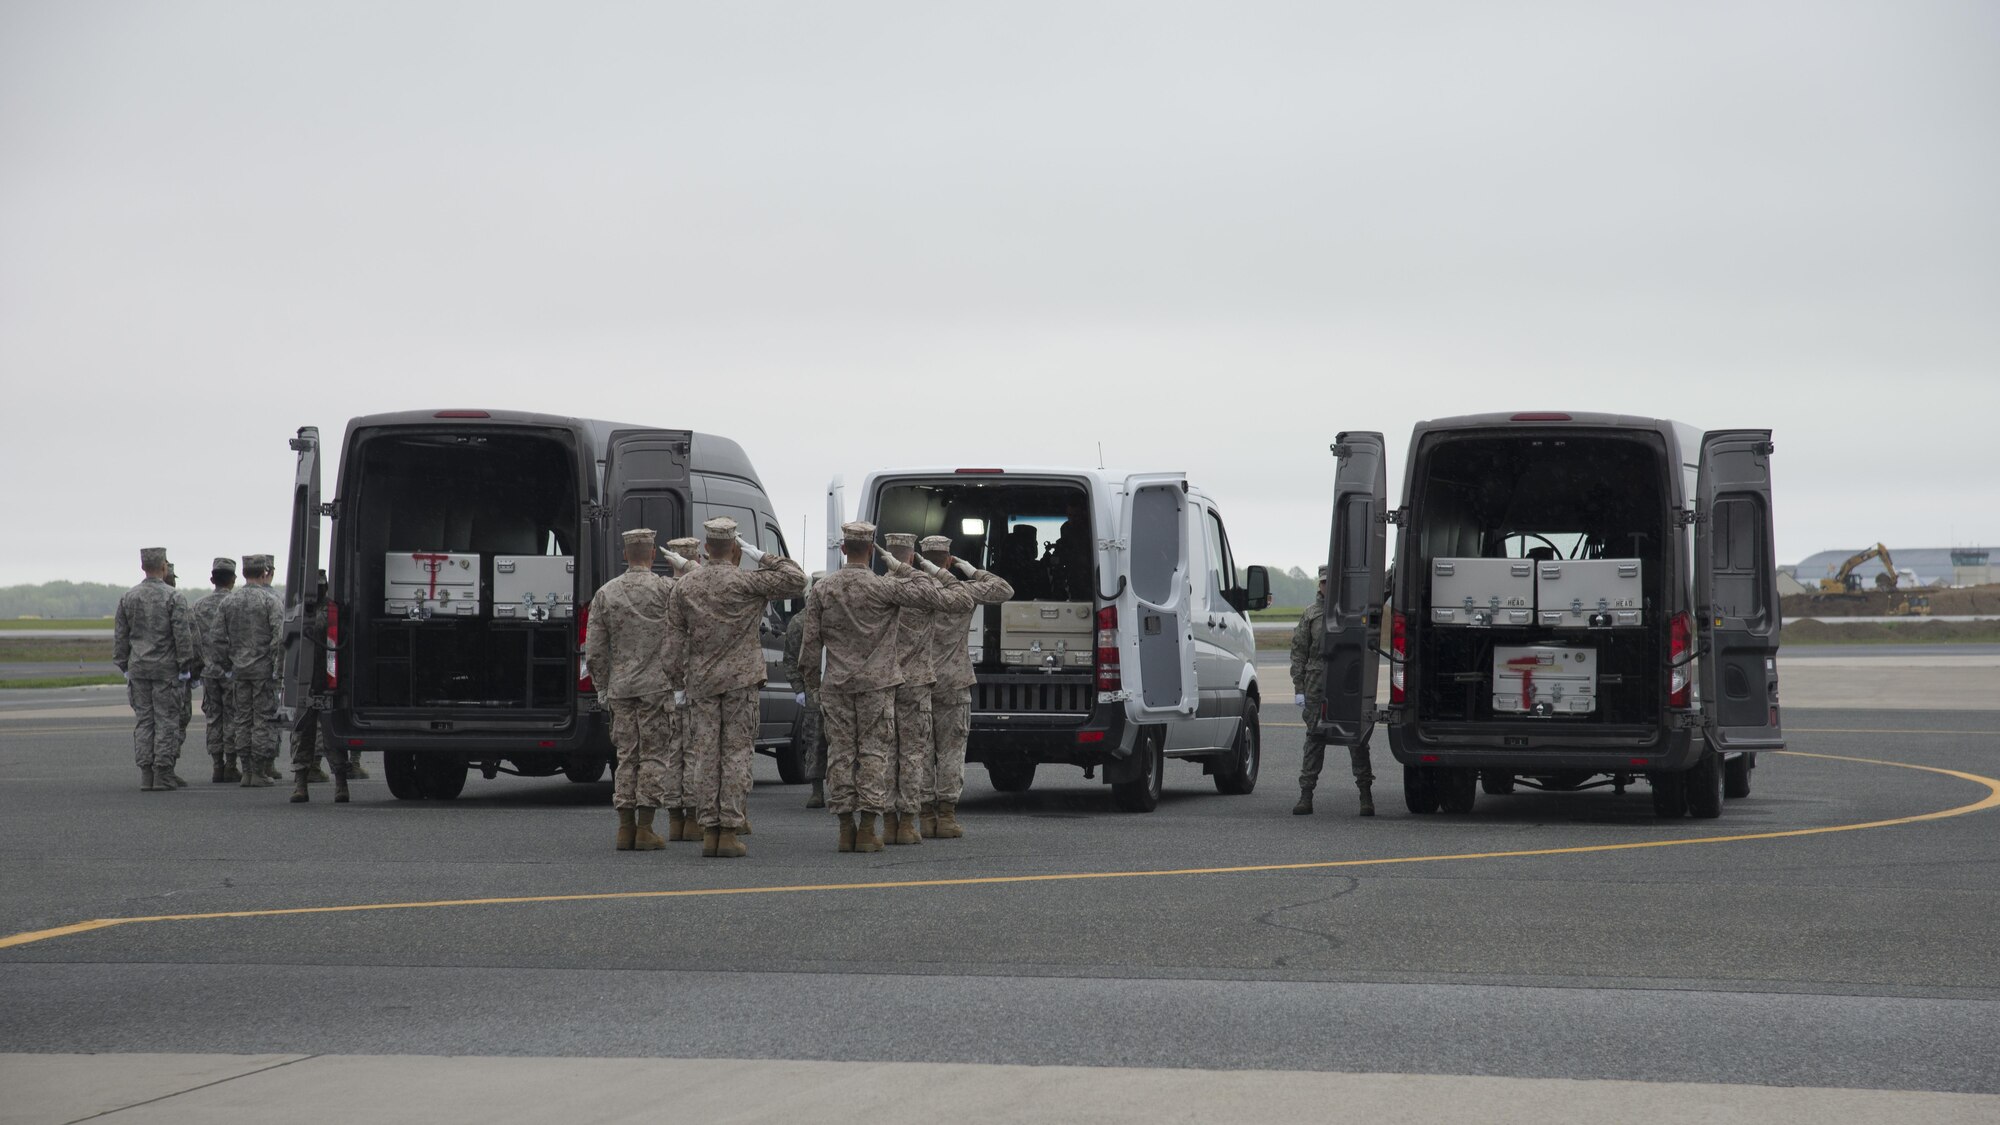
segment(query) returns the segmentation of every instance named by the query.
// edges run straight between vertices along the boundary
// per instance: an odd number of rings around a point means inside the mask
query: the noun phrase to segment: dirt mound
[[[1887,616],[1906,599],[1920,595],[1930,598],[1932,614],[1936,616],[1975,616],[2000,615],[2000,583],[1959,589],[1890,591],[1870,589],[1856,595],[1793,595],[1782,599],[1782,609],[1787,619],[1809,617]]]

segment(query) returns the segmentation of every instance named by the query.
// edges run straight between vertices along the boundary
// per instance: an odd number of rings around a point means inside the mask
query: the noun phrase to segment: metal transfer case
[[[544,621],[573,619],[575,615],[575,559],[571,556],[533,555],[497,555],[494,562],[493,595],[493,615],[496,620]]]
[[[412,552],[390,552],[385,555],[384,612],[391,616],[422,618],[437,616],[474,617],[479,615],[481,607],[481,568],[479,555],[416,551]]]
[[[991,605],[976,605],[970,616],[968,628],[968,650],[970,662],[976,667],[985,662],[986,632]]]
[[[1591,714],[1597,707],[1597,653],[1593,648],[1558,645],[1513,646],[1496,645],[1494,651],[1492,707],[1495,713],[1550,716]]]
[[[1091,603],[1015,601],[1001,604],[1001,662],[1006,666],[1057,669],[1078,669],[1094,667],[1093,607]]]
[[[1541,626],[1559,629],[1623,628],[1643,625],[1643,590],[1641,561],[1634,559],[1540,561],[1537,565],[1537,607]]]
[[[1444,558],[1432,560],[1431,617],[1432,624],[1485,627],[1497,625],[1526,626],[1534,624],[1536,590],[1533,561],[1524,559]]]

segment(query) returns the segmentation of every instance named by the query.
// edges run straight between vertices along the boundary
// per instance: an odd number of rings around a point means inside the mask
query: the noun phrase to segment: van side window
[[[790,558],[786,548],[784,538],[774,523],[767,519],[761,523],[758,538],[758,545],[761,550]]]
[[[1204,509],[1206,515],[1205,526],[1211,601],[1215,604],[1223,604],[1225,593],[1236,588],[1235,566],[1229,551],[1226,534],[1219,516],[1213,509]]]

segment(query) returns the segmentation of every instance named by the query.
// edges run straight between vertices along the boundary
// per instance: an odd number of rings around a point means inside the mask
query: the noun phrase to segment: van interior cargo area
[[[389,556],[440,553],[477,558],[479,591],[496,590],[496,557],[577,556],[579,484],[569,438],[554,432],[483,430],[371,436],[359,444],[363,469],[349,478],[361,482],[358,495],[342,498],[350,531],[349,556],[361,579],[352,588],[363,603],[353,615],[356,709],[445,708],[560,710],[572,706],[574,622],[497,618],[489,602],[475,615],[392,616],[385,609]]]
[[[1645,437],[1566,434],[1541,437],[1441,437],[1421,454],[1419,486],[1412,490],[1413,518],[1419,534],[1416,580],[1405,585],[1423,600],[1408,616],[1416,639],[1418,719],[1425,722],[1518,723],[1535,727],[1656,724],[1665,686],[1660,664],[1667,647],[1667,625],[1655,609],[1663,603],[1663,580],[1673,572],[1668,517],[1668,469],[1663,444]],[[1437,623],[1431,596],[1434,559],[1638,560],[1644,613],[1637,627],[1575,630],[1516,623],[1503,614],[1490,628]],[[1560,708],[1542,716],[1513,714],[1495,709],[1496,651],[1536,645],[1586,646],[1595,668],[1596,706],[1584,714]]]
[[[986,622],[983,643],[975,644],[980,685],[974,689],[973,712],[1087,715],[1094,701],[1093,615],[1096,608],[1094,535],[1087,492],[1081,484],[970,476],[964,480],[886,483],[876,496],[875,519],[881,531],[950,536],[955,556],[1006,579],[1015,589],[1008,604],[974,618]]]

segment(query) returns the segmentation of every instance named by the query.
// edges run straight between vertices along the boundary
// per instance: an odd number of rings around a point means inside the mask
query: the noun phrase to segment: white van
[[[957,556],[1007,579],[1016,590],[1012,601],[976,611],[970,629],[976,670],[967,761],[985,764],[995,789],[1025,792],[1041,763],[1082,766],[1089,778],[1100,767],[1120,808],[1151,812],[1160,798],[1167,758],[1198,761],[1222,793],[1247,794],[1255,787],[1261,754],[1254,634],[1246,614],[1269,603],[1268,575],[1262,566],[1236,567],[1218,504],[1177,472],[1119,474],[1095,468],[979,468],[883,469],[864,478],[855,517],[875,523],[880,534],[948,535]],[[828,568],[841,566],[838,528],[847,520],[844,484],[837,477],[828,488]]]

